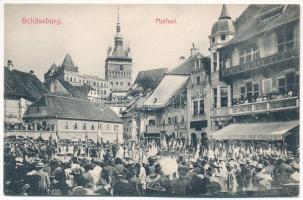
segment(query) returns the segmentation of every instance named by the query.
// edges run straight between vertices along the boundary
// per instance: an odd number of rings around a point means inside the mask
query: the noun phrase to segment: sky
[[[43,76],[54,62],[60,66],[66,54],[70,54],[74,62],[79,68],[81,74],[95,75],[104,78],[104,67],[108,47],[114,45],[115,28],[117,21],[117,5],[85,4],[80,5],[74,4],[6,4],[4,8],[4,66],[9,58],[13,62],[15,69],[28,72],[32,69],[42,82]],[[189,57],[193,42],[203,55],[208,56],[209,38],[212,26],[218,19],[223,5],[204,5],[119,5],[121,29],[125,47],[130,47],[133,60],[133,81],[139,71],[163,67],[171,69],[179,65],[179,56]],[[22,18],[37,18],[60,19],[61,24],[22,24]],[[229,5],[227,7],[230,15],[234,21],[248,5]],[[175,24],[156,24],[156,18],[177,20]]]

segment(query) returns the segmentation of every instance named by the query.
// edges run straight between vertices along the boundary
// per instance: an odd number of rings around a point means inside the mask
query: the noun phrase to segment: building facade
[[[74,86],[81,86],[88,85],[92,87],[96,92],[99,99],[102,100],[107,100],[107,99],[110,94],[109,86],[107,80],[104,79],[97,76],[86,75],[84,74],[80,74],[78,68],[74,63],[70,55],[68,54],[67,54],[64,59],[61,66],[60,65],[58,66],[54,63],[47,72],[47,73],[44,74],[45,84],[51,91],[52,89],[52,84],[51,84],[55,79],[59,79],[67,82]]]
[[[14,124],[19,124],[23,123],[22,118],[25,112],[29,105],[44,95],[49,93],[48,89],[44,86],[42,82],[35,76],[33,71],[28,72],[30,73],[20,71],[15,69],[11,60],[8,60],[7,64],[4,68],[4,120],[6,128],[10,128],[14,129],[19,127],[14,127],[13,128]]]
[[[175,138],[186,138],[187,121],[186,116],[187,111],[186,100],[187,102],[186,86],[188,79],[188,75],[180,74],[172,74],[168,73],[164,75],[162,80],[158,86],[146,99],[139,108],[139,112],[138,116],[139,120],[138,129],[140,137],[148,140],[149,139],[154,139],[159,142],[164,139]],[[175,83],[172,86],[171,83]]]
[[[256,126],[261,126],[268,130],[268,134],[275,130],[275,124],[290,124],[294,125],[284,129],[283,137],[293,130],[298,130],[299,108],[299,34],[299,22],[300,10],[298,5],[250,5],[240,16],[234,23],[235,27],[231,29],[235,31],[225,45],[220,47],[216,48],[217,55],[217,59],[211,61],[219,63],[218,74],[219,80],[212,80],[212,83],[216,82],[226,88],[225,91],[228,100],[222,100],[222,91],[219,92],[219,88],[213,86],[212,101],[218,103],[213,105],[213,119],[214,125],[213,130],[219,129],[234,121],[234,126],[239,123],[255,124],[254,128],[257,130]],[[227,132],[226,138],[231,137]],[[211,51],[212,49],[213,41],[211,41]],[[212,77],[212,79],[217,79],[217,77]],[[221,98],[221,103],[217,101]],[[248,137],[243,135],[243,138]]]
[[[105,61],[105,77],[109,84],[109,87],[111,91],[129,91],[127,90],[131,87],[132,81],[132,59],[130,55],[130,48],[125,49],[123,45],[123,38],[121,34],[121,28],[119,20],[119,10],[118,12],[118,16],[116,28],[116,35],[114,39],[115,42],[113,52],[111,47],[110,46],[107,53],[107,57]]]
[[[86,138],[96,141],[105,141],[123,143],[123,124],[119,117],[113,111],[103,104],[99,102],[92,102],[87,100],[51,95],[46,95],[28,107],[27,111],[25,113],[23,118],[26,123],[32,123],[39,124],[37,123],[52,125],[54,130],[53,137],[59,137],[59,139],[81,139],[82,141]]]

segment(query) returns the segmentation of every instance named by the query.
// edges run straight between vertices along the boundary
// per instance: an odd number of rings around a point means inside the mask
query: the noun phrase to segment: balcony
[[[218,108],[212,111],[212,117],[217,117],[215,118],[222,117],[235,116],[246,115],[262,113],[287,110],[300,108],[299,107],[299,98],[297,97],[289,97],[287,98],[270,100],[268,101],[257,102],[251,103],[246,104],[236,105],[231,108]]]
[[[213,110],[212,111],[212,116],[217,117],[223,117],[230,116],[231,112],[231,108],[227,108],[225,107],[223,108],[217,108]]]
[[[232,116],[236,116],[252,114],[262,113],[278,111],[294,109],[299,108],[299,101],[298,97],[288,97],[290,98],[276,99],[267,101],[250,103],[246,104],[232,106],[231,113]]]
[[[240,73],[255,69],[261,68],[267,66],[281,62],[288,61],[299,57],[300,52],[299,49],[293,49],[288,51],[287,51],[270,56],[263,58],[258,59],[251,62],[235,66],[225,69],[222,70],[222,77],[227,77],[239,74]]]

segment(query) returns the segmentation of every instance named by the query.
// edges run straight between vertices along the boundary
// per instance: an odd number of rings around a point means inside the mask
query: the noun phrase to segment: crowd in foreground
[[[72,142],[58,143],[54,141],[33,140],[12,137],[5,139],[4,169],[5,195],[89,195],[112,196],[208,196],[212,197],[222,194],[235,195],[240,192],[260,192],[276,190],[284,190],[286,186],[299,186],[299,160],[280,146],[273,144],[236,143],[232,144],[220,143],[211,148],[207,146],[198,146],[196,151],[177,151],[173,149],[165,151],[156,143],[120,145],[109,143],[83,143],[73,144]]]

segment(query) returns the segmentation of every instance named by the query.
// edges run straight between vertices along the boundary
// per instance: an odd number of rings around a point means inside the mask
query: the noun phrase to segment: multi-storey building
[[[56,134],[52,137],[58,137],[61,139],[77,139],[85,140],[85,138],[91,139],[96,142],[101,140],[106,141],[123,143],[123,124],[121,119],[110,109],[101,102],[94,102],[82,99],[51,95],[45,95],[29,106],[24,115],[23,118],[26,123],[49,124],[53,126],[53,132],[45,133],[43,134],[48,134],[46,138],[48,138],[50,134]]]
[[[4,69],[4,107],[5,105],[4,114],[5,128],[9,128],[14,129],[14,124],[19,123],[23,123],[22,118],[28,106],[41,97],[45,94],[48,94],[49,92],[43,84],[35,75],[33,71],[28,72],[24,72],[14,69],[12,61],[8,59],[7,65]]]
[[[109,86],[107,80],[101,78],[97,76],[86,75],[84,74],[80,74],[78,68],[74,63],[70,55],[68,53],[65,57],[61,66],[58,66],[54,63],[50,68],[47,73],[44,74],[45,81],[45,85],[51,90],[52,84],[51,84],[55,79],[59,79],[68,82],[72,85],[75,86],[79,86],[88,85],[92,87],[97,93],[98,98],[101,100],[106,100],[108,97],[110,93]]]
[[[226,5],[223,5],[221,13],[219,19],[214,24],[211,31],[211,35],[209,36],[210,44],[210,48],[209,48],[211,60],[211,71],[210,69],[211,75],[211,98],[210,102],[212,111],[212,123],[211,125],[213,129],[216,127],[220,127],[224,125],[229,124],[231,119],[229,115],[226,115],[226,108],[231,106],[231,90],[230,85],[220,79],[219,68],[220,61],[219,60],[220,56],[218,50],[220,48],[225,45],[234,37],[235,31],[234,23],[228,13]]]
[[[298,134],[299,104],[299,27],[300,9],[298,5],[250,5],[239,17],[234,23],[234,27],[226,25],[233,24],[227,14],[222,14],[218,22],[214,25],[211,36],[212,72],[218,70],[217,75],[211,77],[212,83],[213,119],[214,125],[213,130],[222,128],[233,120],[234,124],[224,128],[213,135],[213,139],[224,139],[261,140],[265,139],[272,140],[285,140],[288,133]],[[224,45],[217,46],[218,40],[213,38],[214,35],[220,35],[222,40],[222,34],[226,35]],[[222,23],[222,26],[216,26],[217,23]],[[218,31],[217,27],[224,29]],[[224,5],[223,10],[227,10]],[[213,87],[217,85],[221,87]],[[222,85],[224,89],[222,92]],[[221,97],[224,95],[225,99]]]
[[[199,140],[204,137],[204,133],[208,128],[211,120],[208,120],[205,113],[210,113],[210,110],[208,106],[207,96],[209,96],[208,91],[204,87],[205,85],[209,85],[209,58],[205,57],[199,53],[197,48],[193,45],[190,56],[178,66],[164,75],[163,79],[157,87],[152,93],[144,102],[141,107],[139,129],[142,135],[146,138],[181,138],[194,146],[196,146]]]
[[[130,56],[130,48],[125,49],[123,45],[123,38],[121,34],[121,28],[119,18],[119,10],[118,12],[118,16],[116,28],[116,35],[114,39],[115,41],[113,52],[111,47],[110,46],[107,53],[107,57],[105,63],[105,77],[109,84],[109,87],[111,91],[129,91],[127,90],[131,87],[132,79],[132,59]]]
[[[132,99],[129,105],[122,113],[124,133],[125,138],[128,139],[138,140],[140,137],[138,126],[140,123],[139,118],[140,108],[142,104],[155,88],[158,86],[167,70],[167,68],[159,68],[157,69],[148,70],[144,71],[140,71],[137,76],[135,81],[130,90],[128,94]]]

